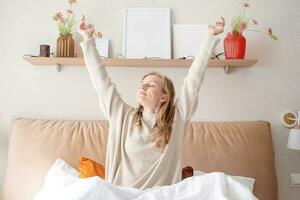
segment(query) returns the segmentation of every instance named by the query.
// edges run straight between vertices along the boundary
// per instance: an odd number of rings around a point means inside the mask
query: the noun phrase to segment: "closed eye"
[[[141,86],[150,87],[156,87],[157,86],[156,83],[149,83],[151,84],[147,83],[142,83]]]

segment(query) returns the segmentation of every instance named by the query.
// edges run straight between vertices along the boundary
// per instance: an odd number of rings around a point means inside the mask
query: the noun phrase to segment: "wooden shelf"
[[[108,59],[103,59],[103,63],[107,66],[112,67],[190,67],[193,60],[189,59],[118,59],[106,58]],[[85,66],[84,59],[82,58],[74,58],[52,57],[26,57],[25,60],[34,65],[55,65],[59,67],[64,66]],[[215,60],[210,60],[208,66],[211,67],[224,67],[228,70],[229,67],[249,67],[255,64],[258,61],[255,59],[217,59]]]

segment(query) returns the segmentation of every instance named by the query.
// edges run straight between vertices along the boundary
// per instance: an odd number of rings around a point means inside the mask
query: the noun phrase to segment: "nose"
[[[148,86],[147,84],[141,84],[140,87],[140,89],[147,90]]]

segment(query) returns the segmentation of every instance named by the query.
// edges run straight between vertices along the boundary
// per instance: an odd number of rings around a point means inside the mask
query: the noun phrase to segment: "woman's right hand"
[[[93,24],[89,24],[85,22],[85,17],[86,16],[82,15],[81,19],[78,25],[78,32],[85,38],[83,39],[87,39],[93,37],[93,35],[95,31],[94,25]]]
[[[209,28],[209,33],[214,34],[212,35],[217,35],[223,32],[224,30],[225,23],[225,19],[222,17],[221,16],[221,20],[216,22],[215,25],[210,25]]]

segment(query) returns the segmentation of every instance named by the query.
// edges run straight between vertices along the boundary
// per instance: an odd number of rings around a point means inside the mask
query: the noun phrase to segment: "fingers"
[[[78,29],[82,29],[85,25],[85,17],[86,16],[82,15],[80,20],[78,24]]]
[[[94,28],[94,25],[93,24],[89,24],[88,23],[87,28],[90,29]]]
[[[86,16],[82,15],[80,21],[80,22],[84,22],[85,21],[85,17]]]
[[[85,17],[86,16],[82,15],[79,23],[79,27],[83,29],[93,29],[94,27],[94,25],[93,24],[89,24],[85,22]]]
[[[82,15],[80,20],[79,25],[81,25],[85,23],[85,17],[86,16]]]
[[[220,25],[223,27],[225,26],[225,19],[222,15],[220,18],[221,18],[221,21],[219,21],[215,24]]]
[[[214,29],[216,27],[213,25],[209,25],[210,30],[211,29]]]
[[[221,17],[221,21],[225,24],[225,19],[222,15]]]

